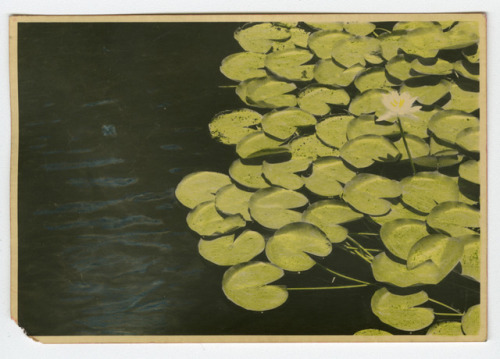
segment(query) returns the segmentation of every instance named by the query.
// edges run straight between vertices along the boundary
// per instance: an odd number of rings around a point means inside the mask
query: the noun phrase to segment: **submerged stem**
[[[448,316],[463,316],[463,314],[461,313],[440,313],[434,312],[435,315]]]
[[[328,268],[317,262],[316,263],[317,265],[323,269],[339,277],[341,277],[345,279],[351,280],[355,282],[362,283],[368,285],[371,283],[354,278],[348,276],[337,272]]]
[[[351,241],[359,248],[365,253],[370,260],[373,260],[373,255],[358,242],[355,239],[348,235],[347,238]]]
[[[429,301],[442,306],[457,313],[461,315],[464,315],[460,311],[448,305],[433,299],[429,298]]]
[[[354,288],[365,287],[369,285],[370,284],[362,284],[358,285],[354,285],[330,287],[313,287],[293,288],[285,288],[288,290],[294,290],[298,291],[303,290],[323,290],[342,289]]]
[[[407,143],[406,138],[402,125],[400,118],[398,116],[397,121],[400,131],[403,141],[409,159],[413,174],[414,176],[416,173],[416,172],[413,160]]]

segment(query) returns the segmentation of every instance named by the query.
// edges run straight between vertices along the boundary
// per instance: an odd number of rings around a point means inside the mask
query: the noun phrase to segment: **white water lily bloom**
[[[376,121],[380,121],[395,122],[399,118],[406,117],[417,118],[413,113],[421,109],[421,106],[412,106],[415,101],[418,97],[413,97],[408,93],[401,93],[401,94],[397,91],[391,91],[387,94],[382,96],[382,102],[387,109],[385,113],[379,117],[378,117]]]

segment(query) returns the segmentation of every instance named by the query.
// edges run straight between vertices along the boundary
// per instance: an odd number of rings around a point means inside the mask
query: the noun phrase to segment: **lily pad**
[[[425,58],[431,58],[435,57],[441,48],[443,43],[447,41],[446,36],[439,25],[421,28],[417,28],[408,32],[401,42],[401,49],[407,54],[419,56]]]
[[[359,211],[371,215],[383,215],[390,211],[391,207],[391,203],[385,199],[388,198],[394,198],[401,195],[401,187],[398,181],[393,180],[377,175],[366,173],[361,173],[345,184],[343,198],[349,204]]]
[[[422,62],[422,60],[417,58],[412,61],[411,64],[413,70],[421,74],[428,75],[446,75],[451,74],[454,68],[454,64],[442,59],[437,59],[431,64],[427,64]]]
[[[383,95],[388,95],[389,91],[381,89],[372,89],[374,90],[369,90],[355,97],[351,102],[349,108],[349,112],[355,115],[368,114],[374,114],[378,116],[383,114],[388,110],[382,102]]]
[[[479,146],[480,140],[480,129],[478,125],[473,127],[469,127],[464,129],[458,133],[455,140],[456,144],[460,146],[463,149],[469,152],[476,153],[480,152]]]
[[[463,242],[464,246],[463,255],[460,261],[462,270],[462,275],[466,276],[480,282],[480,246],[480,235],[467,235],[465,236],[457,237]]]
[[[418,102],[424,105],[432,105],[447,94],[450,90],[450,82],[445,80],[441,80],[440,82],[434,85],[426,85],[414,87],[411,87],[405,84],[402,86],[400,91],[403,93],[405,92],[410,94],[411,97],[416,97]]]
[[[400,218],[384,223],[380,230],[380,237],[387,249],[393,254],[401,259],[406,260],[410,251],[414,245],[416,243],[422,238],[429,235],[425,221],[417,220],[417,219]]]
[[[263,174],[268,181],[273,185],[292,190],[300,189],[304,184],[304,182],[300,175],[295,173],[305,171],[309,166],[311,162],[308,158],[302,158],[300,159],[293,159],[286,162],[276,163],[271,163],[263,162]]]
[[[357,332],[352,335],[359,336],[389,336],[394,335],[386,331],[377,329],[366,329],[358,331]]]
[[[437,153],[433,155],[414,158],[414,163],[422,167],[438,169],[453,166],[457,164],[462,162],[464,156],[459,154],[455,150],[447,151],[442,151]]]
[[[394,30],[389,33],[384,33],[379,36],[380,43],[381,47],[381,53],[384,59],[388,61],[393,59],[398,56],[398,53],[401,46],[401,42],[404,36],[406,35],[407,31],[403,30]]]
[[[277,187],[269,187],[258,191],[250,197],[249,206],[251,216],[260,224],[265,227],[272,229],[278,229],[289,223],[301,221],[302,213],[292,210],[293,209],[302,207],[309,203],[307,197],[297,192]]]
[[[419,137],[409,134],[405,135],[406,140],[412,159],[428,155],[430,150],[428,144],[424,140]],[[401,154],[400,160],[408,160],[409,158],[402,138],[395,142],[394,143],[395,146]]]
[[[330,59],[324,59],[317,62],[314,69],[314,78],[318,83],[322,84],[346,87],[351,84],[357,75],[362,72],[365,68],[361,65],[357,64],[347,69],[336,64]]]
[[[393,31],[400,31],[402,30],[409,31],[422,28],[434,27],[438,26],[434,23],[429,21],[409,21],[407,22],[403,21],[395,24],[393,28]]]
[[[212,138],[219,142],[226,144],[236,144],[243,138],[248,135],[257,131],[254,127],[261,123],[262,116],[258,113],[249,109],[240,109],[238,110],[228,111],[217,114],[212,120],[209,125],[209,128]]]
[[[241,81],[253,78],[262,77],[266,76],[265,63],[266,55],[265,54],[249,52],[240,52],[238,53],[232,54],[223,59],[221,64],[220,71],[229,79],[237,81]]]
[[[465,112],[454,110],[450,110],[446,111],[441,111],[436,113],[429,121],[429,128],[432,133],[441,140],[448,142],[446,143],[454,144],[457,139],[457,135],[463,130],[470,127],[475,127],[479,126],[479,122],[478,118]]]
[[[480,330],[480,304],[472,306],[468,309],[462,318],[462,326],[463,332],[467,335],[478,335]]]
[[[479,71],[475,72],[477,71],[472,72],[469,68],[473,66],[467,66],[465,62],[466,61],[460,60],[454,63],[454,71],[460,75],[464,77],[475,81],[479,81],[480,79]]]
[[[467,60],[470,63],[476,64],[479,63],[480,49],[476,46],[472,47],[470,47],[463,50],[462,49],[462,54]]]
[[[471,113],[479,108],[479,93],[477,92],[466,91],[461,89],[458,85],[452,84],[450,88],[451,100],[442,107],[447,110],[456,110],[463,111],[467,113]]]
[[[218,211],[226,215],[234,215],[238,214],[242,216],[245,220],[250,221],[251,219],[248,209],[248,202],[253,192],[245,191],[240,189],[236,186],[234,184],[230,184],[223,187],[217,191],[215,199],[215,205]]]
[[[372,37],[356,36],[353,36],[337,41],[332,49],[331,56],[339,63],[347,68],[348,68],[356,64],[366,65],[366,61],[374,63],[380,63],[378,55],[381,53],[380,42],[378,39]]]
[[[415,76],[412,73],[412,67],[411,63],[406,61],[404,55],[399,55],[394,57],[390,58],[385,67],[388,74],[393,77],[401,81],[405,81]]]
[[[474,230],[480,227],[480,211],[462,202],[445,202],[436,206],[429,214],[427,221],[428,225],[436,230],[444,232],[454,237],[471,234],[477,234]]]
[[[333,30],[324,30],[315,32],[309,36],[309,40],[308,45],[311,50],[315,53],[315,55],[321,59],[330,59],[331,57],[332,51],[339,41],[353,36],[335,29]]]
[[[363,135],[345,143],[340,150],[340,156],[348,163],[357,168],[367,168],[375,162],[395,162],[400,158],[401,154],[393,144],[391,141],[382,136],[372,135]]]
[[[382,216],[372,216],[371,219],[380,225],[384,225],[384,224],[397,219],[408,219],[425,220],[426,216],[423,215],[418,212],[411,209],[411,208],[404,205],[399,201],[391,204],[391,210],[386,214]]]
[[[269,77],[265,77],[263,78],[249,79],[241,82],[236,88],[236,93],[242,101],[251,106],[267,108],[292,107],[296,105],[296,97],[293,95],[288,93],[296,88],[296,84],[276,80]]]
[[[337,148],[341,148],[347,141],[347,129],[348,123],[355,117],[348,115],[342,115],[340,116],[335,116],[329,117],[320,122],[316,126],[316,134],[322,142],[332,147]]]
[[[478,22],[474,21],[461,21],[449,30],[446,34],[446,43],[443,49],[455,49],[464,48],[472,45],[478,43],[479,39],[479,29]]]
[[[176,188],[175,193],[176,198],[185,206],[192,209],[202,202],[213,200],[217,191],[221,188],[231,183],[230,178],[225,174],[214,172],[203,171],[192,173],[183,178]]]
[[[390,82],[385,73],[385,68],[373,67],[358,74],[354,82],[355,86],[360,92],[364,92],[371,89],[377,89],[386,88],[390,89],[394,84]]]
[[[301,91],[297,99],[298,104],[300,108],[314,115],[322,116],[328,114],[331,110],[329,105],[348,105],[350,98],[346,91],[342,89],[334,89],[318,86],[310,86]]]
[[[234,34],[234,37],[243,49],[250,52],[265,53],[269,51],[275,41],[283,41],[288,39],[291,35],[288,29],[285,27],[270,23],[261,23],[259,24],[253,24],[244,26],[236,30]]]
[[[307,223],[291,223],[281,228],[275,232],[274,236],[269,239],[266,246],[266,255],[272,263],[286,270],[291,271],[298,272],[307,270],[313,267],[316,263],[309,255],[310,254],[323,257],[329,255],[332,250],[332,245],[321,231],[314,225]]]
[[[426,334],[427,335],[450,336],[463,336],[462,327],[460,322],[438,322],[440,323],[436,323],[430,327]]]
[[[347,138],[350,140],[365,135],[393,136],[399,134],[400,132],[398,125],[394,123],[380,122],[376,122],[374,115],[362,115],[355,118],[350,121],[347,127]]]
[[[307,189],[317,195],[324,197],[331,197],[340,195],[343,191],[343,186],[341,185],[351,180],[356,174],[356,173],[346,167],[342,160],[336,157],[323,157],[313,162],[312,171],[311,175],[307,177],[303,176],[303,180]]]
[[[343,28],[349,33],[353,35],[364,36],[370,34],[375,30],[376,26],[375,24],[367,22],[348,22],[344,23]]]
[[[374,293],[371,300],[371,305],[373,313],[383,322],[395,328],[406,331],[416,331],[428,327],[434,320],[434,311],[430,308],[416,307],[425,303],[429,300],[428,295],[423,291],[414,294],[401,296],[390,293],[386,288],[381,288]]]
[[[211,240],[205,240],[201,239],[198,245],[199,251],[202,257],[215,264],[222,266],[232,266],[241,263],[248,262],[263,251],[265,247],[265,241],[263,236],[256,231],[245,231],[235,239],[235,235],[224,236]]]
[[[413,113],[413,116],[405,116],[401,118],[402,125],[405,132],[412,135],[425,139],[429,137],[428,128],[428,123],[430,119],[438,110],[424,111],[420,110]]]
[[[284,286],[268,285],[284,276],[284,271],[280,268],[272,264],[263,262],[250,262],[236,265],[228,269],[224,274],[222,282],[222,289],[227,298],[237,305],[245,309],[255,311],[264,311],[273,309],[278,307],[285,303],[288,297],[288,293]]]
[[[307,50],[303,49],[289,49],[287,50],[276,51],[267,55],[265,62],[265,66],[273,73],[277,76],[292,81],[308,81],[312,80],[313,76],[314,65],[302,65],[309,61],[314,55]]]
[[[462,163],[459,168],[459,173],[460,177],[468,181],[473,183],[480,184],[479,163],[478,161],[474,160],[469,160],[469,161]]]
[[[242,158],[246,159],[278,154],[287,153],[289,150],[288,146],[283,144],[283,142],[275,140],[269,137],[263,132],[259,131],[248,135],[238,142],[236,149],[237,154]]]
[[[265,188],[271,186],[265,180],[262,173],[262,165],[258,165],[244,164],[238,159],[232,163],[229,169],[229,173],[232,179],[236,182],[248,188],[253,189],[258,189]]]
[[[227,234],[245,226],[246,222],[241,215],[233,215],[226,217],[221,216],[217,211],[214,201],[207,201],[199,204],[188,214],[186,220],[189,227],[191,229],[202,236],[217,236]]]
[[[316,23],[306,22],[306,24],[314,29],[319,30],[327,30],[342,31],[343,27],[343,23],[341,22],[334,22],[320,23]]]
[[[318,139],[316,135],[309,135],[296,138],[290,144],[290,151],[292,155],[292,159],[297,159],[306,158],[312,161],[319,157],[338,156],[339,152],[337,149],[330,148],[324,144]]]
[[[288,108],[283,110],[277,111],[275,110],[266,114],[262,120],[262,127],[264,131],[271,136],[281,140],[285,140],[291,137],[296,132],[298,128],[301,128],[316,125],[316,118],[308,112],[297,108]]]
[[[458,201],[459,189],[454,180],[449,177],[438,172],[420,172],[413,176],[404,178],[401,182],[402,188],[402,199],[404,203],[421,212],[425,213],[429,213],[437,204],[448,201]]]

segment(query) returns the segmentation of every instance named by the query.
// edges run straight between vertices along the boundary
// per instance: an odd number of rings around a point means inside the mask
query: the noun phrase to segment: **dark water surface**
[[[207,125],[213,115],[224,110],[244,107],[232,90],[217,86],[232,84],[219,73],[220,61],[229,54],[241,51],[232,35],[238,24],[90,24],[31,24],[19,25],[20,162],[19,173],[19,322],[30,335],[86,335],[269,334],[351,334],[358,330],[371,327],[387,329],[370,311],[369,302],[374,289],[366,288],[337,292],[294,292],[282,307],[266,313],[254,313],[239,308],[225,298],[220,288],[224,269],[205,261],[197,252],[198,236],[187,228],[185,220],[187,212],[174,197],[175,186],[187,174],[201,170],[226,172],[236,155],[233,148],[218,144],[210,138]],[[371,278],[370,268],[362,262],[355,265],[339,252],[331,257],[346,272],[367,279]],[[291,275],[290,281],[320,286],[328,284],[332,277],[314,269],[306,273]],[[459,296],[453,305],[461,308],[476,300],[476,296]]]

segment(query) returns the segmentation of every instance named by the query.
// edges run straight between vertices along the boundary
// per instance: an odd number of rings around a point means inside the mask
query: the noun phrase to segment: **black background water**
[[[284,306],[266,313],[249,312],[232,304],[222,293],[221,280],[224,270],[204,260],[197,252],[198,236],[187,228],[185,221],[186,211],[173,196],[174,187],[187,174],[201,170],[225,172],[236,157],[233,148],[218,144],[209,137],[207,124],[220,111],[244,107],[232,90],[218,87],[232,83],[219,73],[221,59],[241,50],[232,35],[238,24],[93,23],[32,24],[19,25],[20,166],[19,170],[19,323],[31,335],[92,335],[271,334],[348,334],[371,327],[397,332],[383,325],[371,312],[369,303],[373,288],[338,291],[293,292]],[[476,303],[477,296],[466,291],[457,296],[449,296],[462,284],[450,281],[432,295],[462,309]],[[370,280],[370,268],[362,261],[353,261],[341,253],[334,253],[329,260],[337,267],[354,276]],[[307,286],[322,286],[330,284],[332,277],[323,271],[314,269],[303,274],[288,274],[289,282]]]

